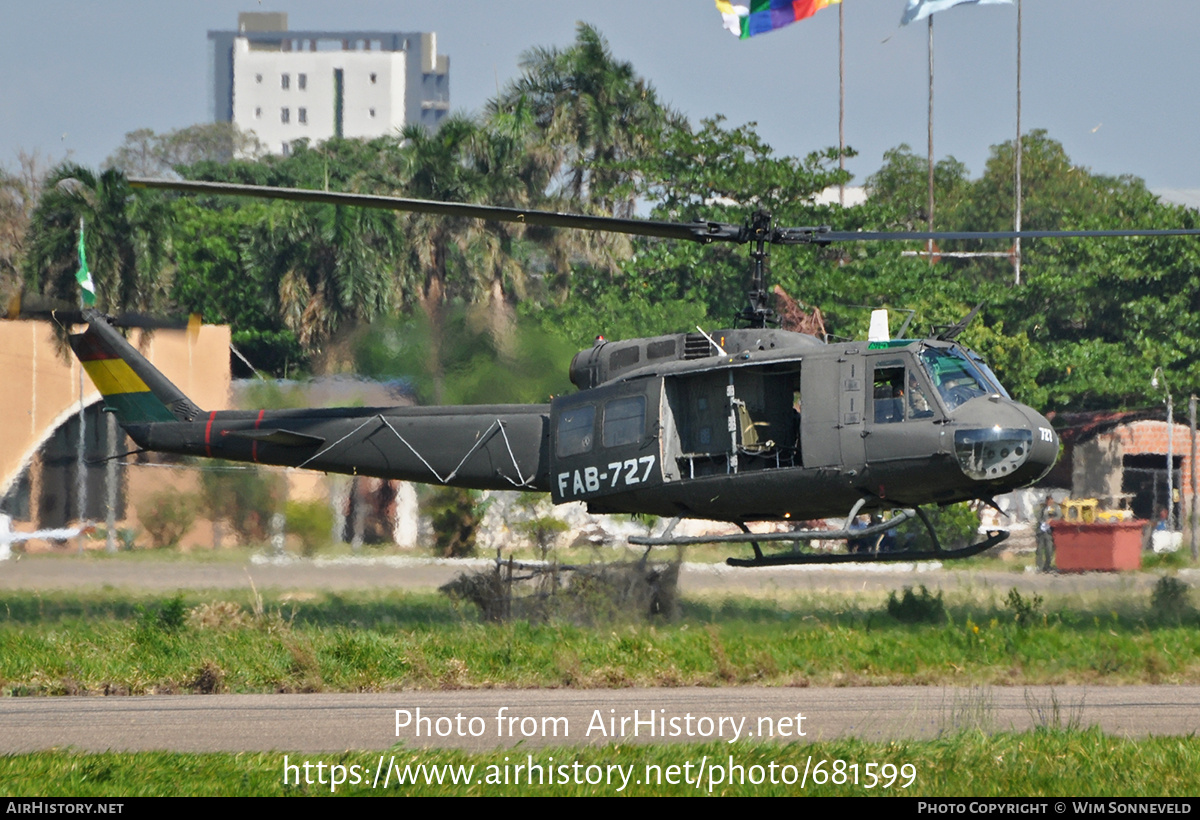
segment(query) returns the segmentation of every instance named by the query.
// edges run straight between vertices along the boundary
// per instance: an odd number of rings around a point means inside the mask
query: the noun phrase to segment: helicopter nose
[[[975,480],[995,485],[996,489],[1022,487],[1036,482],[1052,468],[1058,457],[1059,440],[1048,420],[1031,408],[1011,401],[993,404],[988,413],[991,425],[963,427],[956,431],[954,441],[955,455],[964,474]]]
[[[1031,451],[1021,477],[1027,479],[1024,484],[1031,484],[1041,479],[1053,468],[1058,459],[1060,451],[1060,441],[1049,420],[1035,410],[1025,405],[1016,405],[1022,411],[1028,420],[1033,439]]]

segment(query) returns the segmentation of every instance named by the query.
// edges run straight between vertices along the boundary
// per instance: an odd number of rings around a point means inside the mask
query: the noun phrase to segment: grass
[[[288,755],[289,764],[309,762],[310,785],[299,768],[284,785],[284,753],[230,754],[44,752],[0,757],[0,777],[6,795],[48,797],[363,795],[378,794],[433,795],[643,795],[782,795],[839,796],[862,795],[1011,797],[1015,796],[1108,797],[1188,797],[1200,793],[1200,745],[1191,737],[1158,737],[1135,741],[1106,736],[1096,730],[1042,729],[1029,732],[992,735],[967,730],[930,741],[868,742],[854,739],[786,745],[759,742],[614,746],[528,750],[512,749],[483,753],[395,748],[385,754],[385,768],[392,762],[413,772],[418,765],[474,767],[467,784],[424,783],[425,767],[416,785],[370,787],[380,759],[378,752]],[[531,762],[566,783],[514,784],[517,765]],[[867,789],[866,764],[895,775],[889,789],[880,782]],[[632,773],[624,790],[617,775],[610,786],[598,776],[617,764]],[[343,765],[347,782],[334,790],[328,785],[330,765]],[[809,772],[804,786],[769,782],[772,763],[778,780],[799,779],[807,766]],[[720,770],[706,768],[697,787],[696,776],[700,762],[724,764]],[[693,782],[667,783],[670,766]],[[590,776],[587,769],[600,784],[576,783]]]
[[[432,593],[273,593],[264,600],[252,592],[145,597],[107,591],[91,593],[0,593],[0,694],[19,695],[306,691],[383,691],[477,687],[599,687],[757,684],[783,686],[919,684],[969,686],[1086,683],[1200,683],[1200,618],[1193,609],[1158,612],[1145,594],[1029,598],[992,589],[944,595],[945,619],[934,623],[903,623],[888,613],[883,596],[798,593],[682,600],[676,620],[645,623],[631,620],[590,628],[563,623],[480,624],[473,609]]]

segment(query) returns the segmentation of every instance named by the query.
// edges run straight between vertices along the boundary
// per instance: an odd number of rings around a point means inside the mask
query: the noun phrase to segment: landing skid
[[[942,561],[967,558],[985,551],[1007,539],[1010,534],[1006,531],[988,531],[986,539],[978,543],[952,550],[919,550],[840,554],[836,553],[817,553],[783,554],[763,556],[759,555],[750,559],[727,558],[726,565],[738,567],[754,567],[805,564],[876,563],[889,562],[908,562],[934,560]]]
[[[628,539],[631,544],[646,546],[687,546],[712,543],[750,543],[756,554],[751,559],[727,558],[728,566],[745,567],[822,564],[900,562],[962,559],[981,553],[1001,543],[1008,538],[1009,532],[1001,530],[989,530],[983,541],[960,548],[949,550],[943,549],[929,519],[920,508],[900,510],[889,520],[858,529],[849,529],[866,500],[855,503],[841,530],[806,530],[772,533],[752,533],[744,523],[738,523],[743,532],[738,534],[690,537],[674,537],[672,532],[679,519],[673,519],[661,536],[633,536]],[[759,542],[793,542],[815,540],[866,540],[883,534],[914,517],[919,517],[932,538],[934,546],[933,550],[873,551],[852,553],[789,553],[763,555]]]

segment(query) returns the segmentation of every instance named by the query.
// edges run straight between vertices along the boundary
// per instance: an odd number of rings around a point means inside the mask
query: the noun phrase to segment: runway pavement
[[[387,749],[400,742],[407,748],[452,747],[475,751],[500,749],[720,740],[736,744],[762,737],[802,743],[852,736],[868,740],[921,739],[963,729],[999,732],[1046,726],[1097,726],[1110,735],[1136,738],[1151,735],[1193,735],[1200,730],[1200,687],[1160,686],[1094,687],[997,687],[977,689],[906,686],[865,688],[757,688],[753,687],[592,690],[484,690],[363,694],[0,698],[0,754],[69,747],[90,751],[288,751],[305,753]]]
[[[101,556],[35,555],[0,562],[0,589],[74,590],[111,588],[171,592],[181,589],[248,589],[252,578],[257,590],[322,589],[334,591],[374,589],[434,589],[466,570],[490,566],[489,560],[450,561],[398,556],[276,561],[258,557],[244,563],[226,560],[209,562],[183,560],[159,561],[107,559]],[[1070,593],[1106,590],[1149,592],[1158,576],[1152,573],[1093,573],[1046,575],[999,569],[965,570],[926,561],[920,564],[780,567],[747,569],[715,564],[684,564],[680,574],[680,589],[684,592],[757,592],[777,590],[884,591],[920,584],[945,590],[964,586],[1041,593]],[[1180,575],[1200,575],[1194,570],[1183,570]]]

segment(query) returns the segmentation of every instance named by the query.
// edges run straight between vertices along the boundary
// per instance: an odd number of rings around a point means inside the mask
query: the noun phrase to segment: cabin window
[[[636,346],[631,346],[615,351],[610,358],[610,365],[614,368],[618,369],[639,363],[640,349]]]
[[[579,407],[564,410],[559,419],[557,433],[557,455],[562,458],[590,452],[593,444],[595,409],[595,405],[584,405]]]
[[[645,427],[646,400],[644,396],[628,397],[607,402],[604,409],[603,432],[603,443],[606,448],[639,443],[642,439]]]
[[[877,364],[874,371],[873,414],[875,423],[890,423],[916,419],[929,418],[934,415],[931,404],[926,393],[915,373],[907,370],[901,360],[891,360]]]
[[[905,370],[903,366],[887,366],[895,363],[888,362],[876,366],[874,378],[873,407],[875,423],[892,423],[904,420],[904,382]]]
[[[652,342],[647,346],[647,358],[651,360],[676,357],[676,339],[669,339],[660,341]]]

